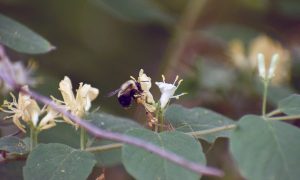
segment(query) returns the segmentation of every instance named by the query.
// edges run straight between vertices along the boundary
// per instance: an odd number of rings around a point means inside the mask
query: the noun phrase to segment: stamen
[[[179,99],[179,97],[185,95],[189,93],[182,93],[171,97],[172,98]]]
[[[165,77],[166,76],[162,75],[162,80],[165,84]]]
[[[177,75],[173,83],[174,86],[177,80],[178,80],[179,76]]]
[[[177,84],[177,89],[181,83],[182,83],[183,79],[179,80]]]

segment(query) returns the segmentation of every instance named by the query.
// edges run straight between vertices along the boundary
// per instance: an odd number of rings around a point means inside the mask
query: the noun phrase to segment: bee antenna
[[[116,89],[118,90],[115,90],[107,94],[106,97],[111,97],[117,94],[120,90],[121,89]]]

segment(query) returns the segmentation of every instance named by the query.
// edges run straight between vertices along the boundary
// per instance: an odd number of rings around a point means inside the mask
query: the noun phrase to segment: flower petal
[[[72,89],[72,84],[70,78],[69,80],[69,76],[68,78],[66,75],[62,81],[60,81],[59,86],[59,90],[60,90],[64,100],[65,104],[69,107],[71,107],[75,105],[76,103],[74,95]]]

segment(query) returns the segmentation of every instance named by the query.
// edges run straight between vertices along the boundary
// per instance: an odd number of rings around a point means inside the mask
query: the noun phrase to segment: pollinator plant
[[[96,97],[100,94],[98,89],[88,84],[80,83],[75,95],[74,94],[71,81],[67,76],[59,83],[58,88],[63,98],[53,97],[44,97],[30,88],[30,73],[23,67],[24,74],[26,81],[20,81],[16,73],[16,69],[2,47],[0,57],[0,74],[2,87],[17,92],[18,96],[11,94],[11,100],[5,100],[1,110],[7,115],[3,121],[12,121],[22,133],[26,133],[29,138],[19,138],[14,134],[6,136],[0,138],[1,163],[12,163],[19,159],[27,161],[22,170],[22,178],[27,179],[86,179],[92,172],[94,167],[105,167],[122,163],[128,173],[137,179],[198,179],[203,175],[221,177],[225,175],[223,171],[206,165],[206,158],[198,138],[212,144],[220,137],[228,138],[230,143],[230,151],[242,176],[248,179],[297,179],[300,175],[299,167],[300,161],[299,155],[300,149],[300,132],[298,128],[282,121],[300,119],[300,95],[294,94],[280,101],[276,110],[267,113],[267,96],[269,84],[276,75],[276,65],[281,58],[276,53],[272,56],[270,64],[265,64],[264,54],[257,54],[258,72],[264,86],[264,91],[262,99],[262,115],[246,115],[236,121],[208,109],[199,107],[189,108],[169,103],[172,98],[177,99],[185,93],[175,95],[175,91],[182,82],[177,76],[173,83],[167,83],[163,75],[162,82],[155,82],[161,93],[160,98],[154,98],[150,90],[152,86],[151,78],[141,69],[137,80],[133,79],[141,85],[141,91],[131,94],[134,101],[144,107],[148,125],[151,130],[133,121],[122,117],[118,117],[99,111],[90,111],[92,101],[96,101]],[[4,16],[0,15],[0,19],[21,29],[20,34],[24,33],[33,40],[25,43],[38,47],[26,49],[27,46],[22,46],[22,51],[29,53],[40,53],[49,51],[54,48],[48,42],[25,27]],[[76,136],[80,146],[72,146],[70,142],[56,143],[52,142],[44,143],[38,138],[48,131],[54,131],[62,125],[69,127],[68,133]],[[16,47],[10,43],[9,39],[1,39],[1,43],[16,50],[20,50],[20,46]],[[104,174],[100,171],[99,176],[103,178]],[[16,36],[16,41],[23,36]]]

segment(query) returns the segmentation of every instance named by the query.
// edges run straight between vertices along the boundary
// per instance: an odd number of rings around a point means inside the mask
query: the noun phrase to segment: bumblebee
[[[141,95],[143,92],[142,87],[141,89],[141,84],[135,80],[129,80],[122,84],[120,88],[110,93],[108,96],[113,96],[117,94],[118,100],[121,106],[125,107],[123,108],[129,108],[132,103],[133,100],[137,100]]]

